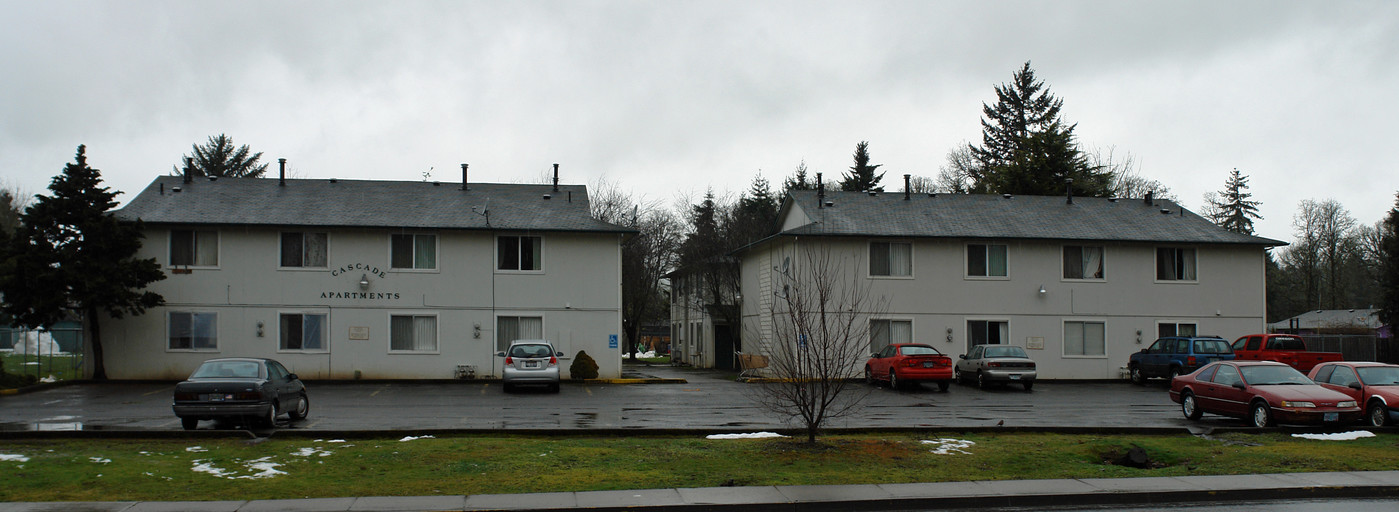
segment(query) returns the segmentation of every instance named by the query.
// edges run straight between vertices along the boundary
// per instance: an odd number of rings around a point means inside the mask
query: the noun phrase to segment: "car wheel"
[[[987,382],[982,372],[978,371],[976,375],[976,383],[977,387],[983,390],[987,388]]]
[[[1252,404],[1250,417],[1251,423],[1254,427],[1263,428],[1272,426],[1273,422],[1271,416],[1270,410],[1266,402],[1259,401]]]
[[[261,426],[267,428],[275,428],[276,424],[276,417],[280,415],[280,412],[274,401],[273,405],[269,407],[268,412],[264,417],[260,419]]]
[[[1370,426],[1377,427],[1384,427],[1388,422],[1388,413],[1386,405],[1379,401],[1373,401],[1367,409],[1367,419]]]
[[[892,389],[899,390],[902,383],[898,381],[895,371],[891,367],[888,380],[890,388]]]
[[[303,393],[298,398],[293,410],[289,412],[289,419],[295,421],[305,419],[309,414],[309,398]]]
[[[877,384],[873,376],[871,368],[867,367],[864,370],[864,374],[865,382],[870,385],[877,385]]]
[[[954,369],[953,377],[951,382],[958,384],[964,384],[964,380],[962,376],[960,371]]]
[[[1144,385],[1146,381],[1146,377],[1138,366],[1132,366],[1129,371],[1130,373],[1130,378],[1131,382],[1137,385]]]
[[[939,390],[942,392],[948,392],[951,382],[949,381],[939,381],[938,384]]]
[[[1033,381],[1024,381],[1023,384],[1024,390],[1029,393],[1032,389],[1033,385]]]
[[[181,418],[181,423],[184,430],[194,430],[197,428],[199,421],[197,418]]]
[[[1180,376],[1180,367],[1172,367],[1169,372],[1168,380],[1172,380],[1179,376]]]
[[[1202,416],[1202,412],[1199,408],[1193,393],[1187,391],[1182,394],[1182,414],[1188,419],[1193,420],[1197,420]]]

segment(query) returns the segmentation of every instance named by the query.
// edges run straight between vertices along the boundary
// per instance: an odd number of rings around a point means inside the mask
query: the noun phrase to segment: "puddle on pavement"
[[[83,423],[79,422],[38,422],[34,423],[0,423],[0,431],[73,431],[96,430],[104,430],[100,427],[85,427]]]
[[[595,426],[598,417],[598,413],[582,412],[575,413],[574,426],[580,428],[590,428]]]

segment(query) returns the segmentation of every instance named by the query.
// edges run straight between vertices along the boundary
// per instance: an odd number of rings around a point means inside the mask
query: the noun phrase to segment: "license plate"
[[[925,368],[930,368],[934,367],[934,363],[932,362],[923,362],[922,365]]]
[[[526,362],[525,363],[525,368],[535,368],[539,367],[539,362],[533,361],[528,361]]]
[[[1009,376],[1010,381],[1011,380],[1020,380],[1021,376],[1022,375],[1014,374],[1013,374]]]
[[[1338,421],[1339,417],[1339,412],[1328,412],[1323,415],[1324,421],[1329,422],[1333,422]]]
[[[233,399],[233,395],[229,394],[211,394],[208,399],[215,402],[229,400]]]

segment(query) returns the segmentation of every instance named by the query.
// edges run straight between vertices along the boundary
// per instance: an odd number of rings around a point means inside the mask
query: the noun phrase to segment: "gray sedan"
[[[982,390],[992,383],[1020,383],[1026,391],[1030,391],[1037,375],[1035,362],[1030,359],[1022,347],[1010,345],[977,345],[967,354],[960,355],[954,369],[954,379],[961,383],[973,382]]]

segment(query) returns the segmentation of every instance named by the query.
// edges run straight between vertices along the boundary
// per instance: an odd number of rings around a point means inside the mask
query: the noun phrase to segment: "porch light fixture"
[[[359,285],[362,290],[367,290],[370,284],[367,278],[367,274],[362,274],[362,278],[359,282]]]
[[[1047,292],[1043,285],[1041,285],[1038,290],[1039,295],[1045,295]]]

